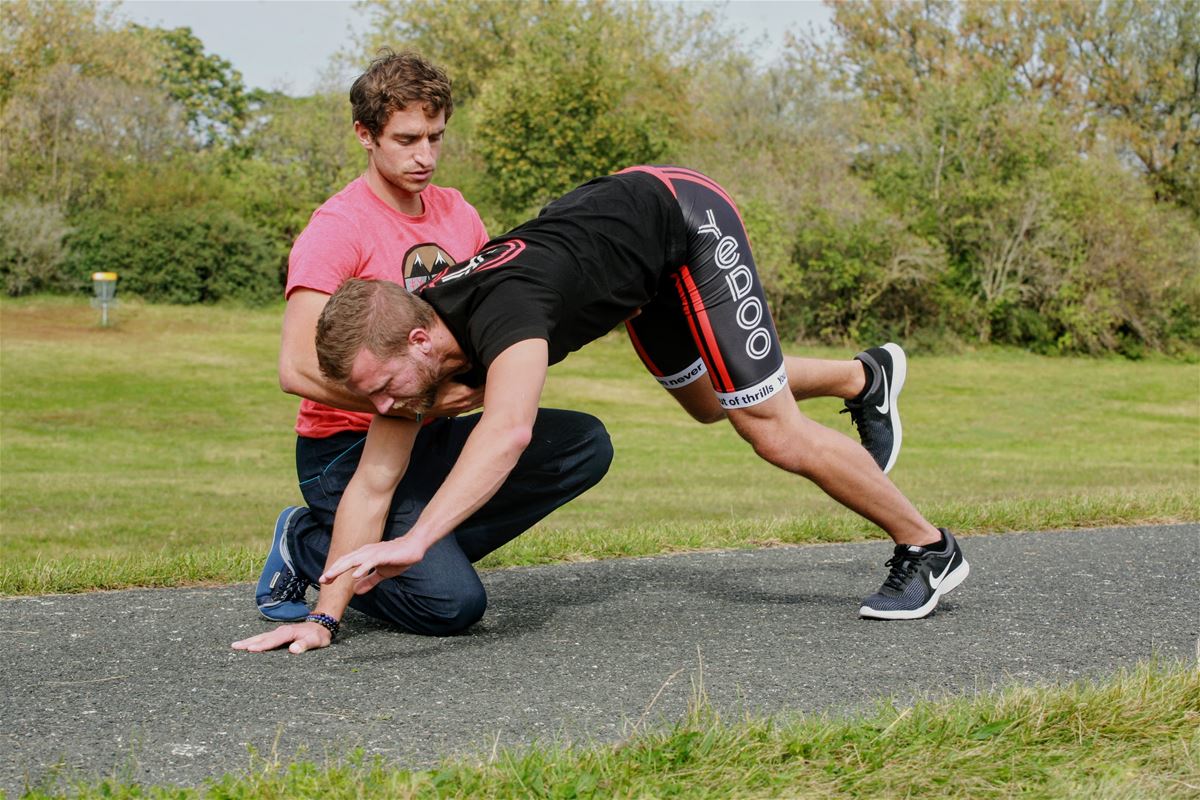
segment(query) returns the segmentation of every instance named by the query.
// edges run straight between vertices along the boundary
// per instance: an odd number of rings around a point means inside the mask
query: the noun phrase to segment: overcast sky
[[[127,0],[119,5],[118,16],[142,24],[167,28],[188,27],[203,41],[206,50],[230,61],[240,71],[247,86],[284,91],[298,96],[313,92],[333,53],[350,44],[362,24],[363,12],[355,12],[353,2],[338,0]],[[805,30],[810,23],[819,28],[827,27],[831,11],[815,0],[732,0],[728,3],[686,0],[683,5],[723,10],[722,24],[729,32],[740,31],[746,43],[761,38],[764,44],[762,52],[766,61],[779,52],[786,29]]]

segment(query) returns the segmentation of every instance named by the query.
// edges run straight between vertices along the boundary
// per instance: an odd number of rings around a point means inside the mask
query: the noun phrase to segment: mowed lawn
[[[115,325],[100,329],[97,312],[82,299],[37,298],[0,301],[0,534],[7,555],[0,573],[0,593],[15,594],[125,586],[249,580],[255,576],[280,507],[300,501],[292,464],[296,399],[279,392],[275,373],[281,306],[260,309],[151,306],[129,301],[114,312]],[[1200,519],[1200,365],[1179,362],[1047,357],[992,349],[947,356],[911,355],[909,379],[901,399],[905,437],[894,480],[933,521],[966,533]],[[883,536],[807,483],[761,462],[726,424],[703,426],[691,421],[641,368],[622,334],[614,334],[553,367],[543,404],[589,411],[607,422],[617,457],[602,484],[484,562],[490,566],[671,551]],[[807,414],[851,436],[855,433],[838,400],[802,403]],[[793,354],[846,358],[852,351],[792,347]]]

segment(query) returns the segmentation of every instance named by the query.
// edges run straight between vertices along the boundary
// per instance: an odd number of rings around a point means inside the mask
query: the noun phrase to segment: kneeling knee
[[[600,420],[585,414],[590,424],[586,429],[581,453],[582,457],[579,466],[581,477],[588,486],[596,485],[606,474],[615,455],[610,435]]]
[[[486,592],[481,584],[469,589],[463,589],[452,597],[431,602],[427,600],[414,607],[407,620],[402,626],[415,634],[431,636],[449,636],[463,632],[481,619],[486,609],[487,601]]]
[[[442,611],[439,622],[441,630],[438,635],[450,635],[462,632],[476,623],[483,617],[487,606],[487,598],[485,589],[480,585],[473,590],[465,593],[455,598]]]

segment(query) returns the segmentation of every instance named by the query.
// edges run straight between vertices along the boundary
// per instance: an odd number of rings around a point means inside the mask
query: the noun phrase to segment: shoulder
[[[331,295],[343,279],[357,273],[363,262],[364,237],[361,222],[362,216],[359,196],[366,186],[359,177],[315,210],[306,226],[294,242],[289,255],[289,265],[285,296],[289,297],[296,288],[307,288]]]
[[[459,190],[449,187],[445,187],[431,184],[423,191],[421,196],[426,205],[427,213],[438,216],[455,215],[469,215],[475,218],[479,217],[477,210],[467,201]]]
[[[360,176],[349,183],[341,190],[333,195],[314,211],[309,223],[336,221],[352,224],[363,212],[371,207],[372,197],[364,179]]]

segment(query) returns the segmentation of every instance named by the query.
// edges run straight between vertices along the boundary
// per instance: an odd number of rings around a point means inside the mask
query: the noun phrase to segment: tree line
[[[790,34],[782,57],[763,66],[750,46],[718,31],[710,11],[683,4],[581,0],[369,0],[359,5],[369,30],[338,63],[362,66],[382,47],[416,50],[448,69],[457,99],[437,182],[462,189],[495,234],[535,213],[544,202],[586,180],[633,163],[682,163],[709,173],[731,189],[742,208],[777,325],[785,339],[844,343],[899,338],[919,346],[992,341],[1046,352],[1195,353],[1200,344],[1200,0],[1037,0],[988,2],[848,0],[832,5],[832,32]],[[345,85],[300,98],[246,88],[238,72],[186,28],[166,30],[120,22],[109,5],[51,0],[10,0],[0,5],[0,273],[7,294],[80,290],[93,270],[117,270],[123,291],[164,302],[266,302],[280,295],[288,249],[314,208],[361,171],[365,160],[351,132]]]

